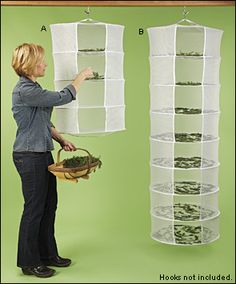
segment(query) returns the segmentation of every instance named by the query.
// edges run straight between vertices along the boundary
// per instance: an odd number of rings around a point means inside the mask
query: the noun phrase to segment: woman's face
[[[44,58],[38,63],[37,64],[33,73],[35,74],[32,74],[36,77],[43,77],[45,74],[45,70],[47,66],[46,61],[45,63],[45,58]]]

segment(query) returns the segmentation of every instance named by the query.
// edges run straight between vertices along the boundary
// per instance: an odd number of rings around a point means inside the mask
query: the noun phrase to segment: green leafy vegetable
[[[189,81],[185,82],[177,82],[176,85],[201,85],[201,82],[196,82]]]
[[[195,52],[194,51],[188,52],[183,52],[181,51],[175,54],[178,56],[203,56],[203,53]]]
[[[64,168],[73,168],[82,167],[88,164],[89,158],[89,156],[73,156],[73,157],[69,159],[65,159],[63,165]],[[98,158],[91,156],[91,163],[94,163],[98,162],[98,167],[100,168],[102,164],[100,158]]]

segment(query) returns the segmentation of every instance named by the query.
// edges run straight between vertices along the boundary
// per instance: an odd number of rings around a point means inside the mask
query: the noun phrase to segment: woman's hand
[[[76,149],[75,145],[72,143],[64,139],[59,133],[56,129],[55,127],[51,127],[51,130],[52,138],[60,144],[62,148],[66,151],[75,151]]]
[[[87,67],[89,68],[84,69],[76,76],[74,80],[71,84],[73,85],[76,90],[77,93],[79,89],[82,82],[87,78],[92,78],[94,76],[91,67]]]
[[[72,143],[70,141],[64,140],[60,143],[60,144],[62,148],[66,151],[74,151],[76,150],[76,146]]]
[[[85,78],[90,78],[94,76],[93,73],[93,71],[91,67],[87,67],[89,68],[84,69],[78,74],[76,78],[78,77],[82,79],[83,80],[87,79]]]

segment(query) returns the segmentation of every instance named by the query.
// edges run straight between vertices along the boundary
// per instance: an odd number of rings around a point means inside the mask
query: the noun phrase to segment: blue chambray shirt
[[[21,76],[14,89],[13,88],[12,105],[12,110],[14,118],[17,124],[17,129],[16,138],[13,147],[13,151],[18,152],[26,151],[33,152],[43,152],[50,151],[54,149],[51,132],[51,128],[53,125],[50,120],[53,107],[66,104],[76,99],[76,91],[73,85],[68,85],[61,92],[44,90],[37,82],[34,82],[27,77]]]

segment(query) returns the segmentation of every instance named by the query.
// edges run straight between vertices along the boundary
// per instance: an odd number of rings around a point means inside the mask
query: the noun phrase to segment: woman
[[[57,131],[54,126],[50,121],[51,114],[53,106],[57,106],[66,104],[76,99],[76,94],[82,82],[87,78],[93,75],[91,68],[85,69],[78,74],[72,83],[59,92],[44,90],[37,82],[37,78],[43,77],[47,66],[44,57],[44,48],[38,45],[24,43],[14,50],[12,61],[12,67],[20,78],[13,91],[12,104],[13,115],[18,127],[15,142],[13,148],[13,158],[15,166],[21,178],[24,201],[24,209],[21,220],[19,232],[18,247],[17,266],[22,268],[22,272],[27,275],[34,275],[38,277],[51,277],[56,271],[46,266],[52,266],[65,267],[70,265],[71,260],[67,258],[63,258],[59,256],[55,239],[54,234],[55,212],[57,207],[57,200],[56,177],[47,170],[48,165],[54,163],[51,152],[54,148],[52,139],[58,142],[65,151],[74,151],[76,148],[72,143],[64,139]]]

